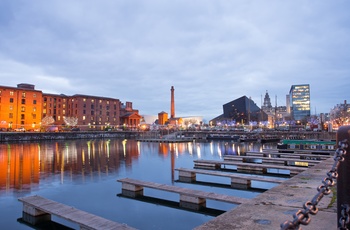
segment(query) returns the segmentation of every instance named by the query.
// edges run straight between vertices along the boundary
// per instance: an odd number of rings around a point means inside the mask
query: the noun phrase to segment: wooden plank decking
[[[230,184],[232,188],[241,189],[248,189],[252,188],[251,183],[252,180],[265,182],[280,183],[281,183],[286,180],[284,180],[276,178],[271,178],[261,177],[249,175],[239,175],[230,173],[226,173],[217,171],[209,170],[194,169],[178,168],[179,169],[174,169],[179,172],[179,181],[186,182],[191,182],[191,183],[196,181],[196,175],[199,174],[203,174],[207,175],[225,177],[230,178]]]
[[[231,196],[222,194],[218,194],[216,193],[190,189],[169,185],[152,182],[141,181],[139,180],[127,178],[122,178],[124,179],[118,179],[117,181],[122,183],[123,184],[123,189],[126,189],[133,190],[129,187],[124,185],[134,185],[138,191],[143,190],[143,187],[147,187],[149,188],[161,190],[169,192],[176,193],[180,194],[180,202],[182,198],[183,197],[192,197],[202,199],[209,199],[218,201],[231,203],[235,204],[239,204],[246,203],[249,199]],[[189,202],[188,198],[185,202]],[[196,201],[192,202],[195,203]]]
[[[61,218],[68,220],[79,225],[81,229],[101,229],[105,230],[109,229],[128,230],[135,229],[124,224],[118,223],[92,214],[75,208],[40,196],[31,196],[27,197],[22,197],[17,199],[23,203],[23,212],[27,213],[32,216],[50,215],[54,215]]]
[[[318,160],[325,160],[334,156],[331,154],[315,154],[304,152],[293,152],[295,153],[279,152],[278,150],[272,149],[265,149],[261,152],[253,151],[249,151],[244,154],[248,156],[252,154],[254,154],[252,155],[258,154],[270,156],[273,156],[293,158],[297,157],[301,159]]]
[[[213,160],[194,160],[195,168],[216,169],[221,169],[222,165],[226,166],[227,165],[233,166],[237,166],[237,171],[242,172],[265,174],[267,173],[267,169],[288,170],[290,171],[290,175],[293,176],[308,169],[308,167],[285,166],[281,165],[266,164],[248,163],[244,163],[233,161],[223,160],[225,161]]]
[[[277,178],[271,178],[261,177],[250,175],[235,175],[231,173],[227,173],[216,171],[209,170],[193,169],[181,168],[175,169],[176,171],[192,173],[198,174],[202,174],[214,176],[226,177],[238,179],[252,180],[257,181],[275,183],[281,183],[285,181],[285,180]]]
[[[267,156],[262,155],[260,156],[245,156],[229,155],[225,155],[223,160],[231,160],[236,161],[247,162],[250,160],[254,160],[258,159],[261,160],[261,163],[267,163],[284,165],[289,166],[301,166],[306,167],[313,166],[321,162],[319,161],[321,160],[310,160],[304,159],[284,158],[271,158]]]

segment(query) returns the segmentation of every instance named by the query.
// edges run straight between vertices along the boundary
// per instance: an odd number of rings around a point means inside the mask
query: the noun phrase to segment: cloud
[[[258,106],[267,89],[273,99],[277,94],[279,106],[285,104],[285,96],[293,84],[310,84],[312,105],[320,112],[326,112],[337,103],[342,103],[347,96],[347,80],[350,71],[349,67],[350,49],[347,44],[350,39],[348,8],[350,4],[346,1],[333,2],[307,1],[279,1],[275,0],[261,1],[252,0],[242,1],[179,1],[166,2],[157,0],[143,1],[74,1],[70,2],[54,1],[36,1],[35,3],[19,0],[0,2],[0,66],[4,67],[0,75],[4,85],[15,85],[23,81],[37,85],[41,90],[69,94],[77,93],[112,97],[132,101],[141,114],[156,114],[161,111],[168,111],[170,107],[170,86],[175,86],[177,115],[203,115],[207,120],[222,114],[222,105],[243,95],[251,96]]]

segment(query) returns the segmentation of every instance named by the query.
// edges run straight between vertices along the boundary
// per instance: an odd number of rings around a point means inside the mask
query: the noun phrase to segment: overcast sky
[[[207,121],[223,113],[222,105],[245,95],[253,100],[260,107],[262,98],[268,90],[273,105],[282,105],[286,105],[286,97],[292,85],[303,84],[310,84],[312,114],[329,112],[335,105],[350,99],[350,1],[344,0],[263,0],[200,0],[196,1],[180,0],[166,1],[162,0],[94,0],[0,0],[0,85],[16,87],[18,83],[29,83],[45,93],[53,93],[70,95],[81,94],[110,97],[133,102],[133,107],[143,115],[155,115],[163,111],[170,113],[170,88],[174,85],[176,116],[202,116]]]

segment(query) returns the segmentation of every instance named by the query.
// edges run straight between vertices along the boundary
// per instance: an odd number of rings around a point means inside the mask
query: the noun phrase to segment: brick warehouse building
[[[103,130],[107,128],[113,129],[122,127],[127,128],[137,128],[140,123],[141,117],[137,111],[132,108],[132,102],[121,103],[119,99],[95,96],[77,94],[72,96],[68,96],[63,94],[47,94],[39,90],[35,90],[35,86],[30,84],[18,84],[17,87],[0,86],[0,128],[3,130],[9,130],[23,128],[26,130],[36,130],[54,125],[60,128],[65,127],[67,128],[73,125],[78,127],[82,130]],[[67,121],[74,120],[73,124]]]

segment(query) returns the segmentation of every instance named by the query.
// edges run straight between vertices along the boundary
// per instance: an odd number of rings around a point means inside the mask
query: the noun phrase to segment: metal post
[[[350,204],[350,148],[348,143],[348,147],[346,149],[346,153],[344,157],[344,161],[340,162],[338,166],[337,173],[338,171],[337,186],[337,221],[339,227],[339,220],[341,217],[342,204]],[[340,141],[347,140],[349,144],[350,142],[350,126],[342,126],[338,129],[336,141],[337,139],[337,145]],[[346,228],[350,228],[350,224],[348,224]]]

